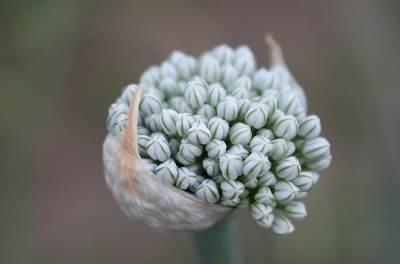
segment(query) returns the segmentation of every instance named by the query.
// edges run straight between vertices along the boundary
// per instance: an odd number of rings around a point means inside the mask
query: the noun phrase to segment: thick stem
[[[193,240],[197,255],[199,264],[241,264],[242,262],[238,240],[236,227],[232,215],[229,215],[213,226],[206,230],[198,233],[193,233]]]

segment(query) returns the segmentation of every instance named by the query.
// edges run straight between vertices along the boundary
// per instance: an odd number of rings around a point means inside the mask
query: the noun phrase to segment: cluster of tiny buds
[[[320,137],[321,129],[320,119],[314,115],[308,115],[298,96],[292,90],[289,82],[278,73],[264,68],[257,69],[253,53],[246,45],[234,49],[226,45],[221,45],[205,53],[198,59],[175,50],[162,65],[150,67],[140,78],[140,84],[146,88],[139,105],[138,126],[138,143],[139,153],[146,168],[163,181],[178,188],[192,193],[203,201],[231,207],[248,207],[253,218],[260,226],[271,229],[278,234],[288,234],[295,230],[291,220],[300,220],[305,218],[307,214],[306,207],[302,201],[318,180],[320,171],[326,169],[331,164],[330,145],[326,138]],[[107,125],[109,132],[118,137],[125,129],[130,99],[137,86],[133,84],[126,87],[116,102],[110,107]]]

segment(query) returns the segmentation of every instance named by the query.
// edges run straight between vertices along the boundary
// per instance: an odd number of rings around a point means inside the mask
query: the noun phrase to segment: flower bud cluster
[[[138,147],[144,166],[163,181],[185,191],[190,192],[203,201],[230,207],[248,207],[253,218],[260,226],[271,229],[278,234],[288,234],[295,230],[291,220],[303,220],[307,214],[306,207],[302,201],[317,182],[319,177],[318,173],[331,164],[330,143],[321,136],[321,121],[316,115],[308,115],[302,101],[293,90],[289,81],[278,72],[264,68],[257,69],[254,55],[246,45],[234,49],[226,45],[220,45],[204,54],[197,59],[176,50],[160,66],[152,66],[142,74],[139,82],[145,89],[140,102],[138,120]],[[133,84],[126,87],[116,102],[110,106],[107,127],[112,135],[119,136],[124,132],[127,122],[130,99],[137,86]]]

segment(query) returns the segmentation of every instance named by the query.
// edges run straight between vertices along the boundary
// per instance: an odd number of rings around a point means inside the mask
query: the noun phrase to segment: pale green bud
[[[207,174],[207,175],[212,176],[217,176],[220,171],[219,164],[217,160],[209,158],[205,158],[202,162],[203,167]]]
[[[294,92],[290,91],[291,92],[281,93],[278,99],[278,108],[282,110],[285,113],[289,115],[295,115],[299,112],[303,111],[303,107],[302,109],[301,103],[298,97]]]
[[[298,125],[297,121],[295,117],[291,115],[286,115],[277,119],[273,126],[274,134],[278,137],[285,138],[283,139],[289,140],[293,139],[297,134],[299,128]]]
[[[227,96],[222,101],[221,100],[217,106],[217,115],[223,119],[228,120],[226,121],[231,121],[236,119],[238,115],[238,108],[236,99],[233,97]]]
[[[139,108],[140,110],[141,111],[147,115],[156,114],[160,113],[162,109],[161,103],[162,103],[159,97],[154,94],[150,93],[145,93],[147,94],[144,94],[141,100]]]
[[[114,107],[114,108],[110,110],[109,119],[107,120],[107,124],[108,130],[113,133],[111,134],[118,135],[126,128],[126,127],[128,116],[127,112],[123,112],[122,108],[124,104],[119,104],[115,106]]]
[[[231,146],[227,151],[226,153],[234,155],[238,155],[239,156],[243,159],[246,159],[248,157],[249,153],[249,151],[241,145],[240,144],[236,144],[236,145]]]
[[[265,137],[269,139],[269,140],[273,140],[275,137],[272,131],[268,129],[264,128],[259,130],[258,129],[257,135]]]
[[[260,203],[268,205],[272,207],[275,207],[276,205],[275,197],[269,187],[261,187],[256,193],[254,196],[254,200],[256,203]]]
[[[266,187],[271,186],[276,184],[278,180],[274,173],[270,171],[267,171],[267,172],[261,175],[258,179],[258,186],[262,187]]]
[[[279,138],[271,141],[271,142],[273,146],[272,150],[269,155],[272,159],[277,160],[279,160],[285,157],[287,149],[287,144],[285,140],[280,138]]]
[[[225,139],[227,135],[229,130],[229,126],[228,122],[218,117],[214,117],[210,119],[208,123],[208,127],[211,133],[212,138],[221,140]]]
[[[306,207],[305,207],[304,203],[303,203],[299,201],[291,201],[289,204],[284,207],[284,210],[288,216],[294,219],[299,220],[303,220],[307,215]]]
[[[248,46],[243,45],[243,46],[238,47],[236,50],[236,58],[234,62],[234,65],[240,75],[248,75],[253,73],[256,67],[256,64],[254,56]]]
[[[142,126],[138,126],[137,131],[138,135],[148,135],[146,136],[150,135],[150,133],[149,129],[146,129],[148,128]]]
[[[163,109],[161,113],[160,120],[161,126],[163,130],[167,135],[172,136],[176,135],[177,133],[176,125],[176,121],[178,113],[175,111],[171,109]]]
[[[175,96],[181,94],[177,86],[178,86],[177,82],[173,79],[169,78],[164,78],[161,82],[159,86],[161,90],[162,91],[163,91],[166,96],[169,97]]]
[[[173,51],[170,55],[168,59],[171,63],[175,65],[179,64],[180,60],[186,58],[187,55],[184,53],[180,51],[174,50],[176,51]]]
[[[159,134],[155,134],[157,135],[152,135],[146,146],[147,152],[150,157],[154,160],[162,161],[162,162],[167,160],[170,156],[171,154],[168,143],[165,137]]]
[[[300,123],[299,128],[299,130],[298,135],[302,137],[308,139],[314,138],[319,136],[321,132],[321,125],[320,120],[317,116],[313,115],[311,115],[307,117]]]
[[[184,165],[190,165],[195,164],[197,160],[195,159],[189,159],[183,155],[181,151],[178,151],[178,152],[175,157],[178,162]]]
[[[223,154],[220,158],[220,169],[223,177],[228,180],[234,180],[239,177],[238,176],[242,174],[243,166],[243,161],[240,156],[229,154]]]
[[[179,113],[187,113],[192,114],[193,112],[192,110],[186,102],[185,102],[183,97],[179,96],[178,96],[170,99],[168,102],[172,109],[173,109]]]
[[[141,157],[147,157],[147,151],[146,146],[150,139],[151,138],[147,135],[138,135],[137,138],[137,142],[139,153]]]
[[[237,88],[241,87],[244,88],[249,91],[252,87],[252,83],[250,78],[247,76],[241,76],[241,77],[237,79],[234,83],[232,87],[233,87],[232,91]]]
[[[220,196],[216,183],[211,180],[207,179],[204,180],[204,181],[195,188],[195,195],[202,200],[208,203],[216,203],[220,198]]]
[[[303,108],[302,110],[295,114],[295,117],[299,124],[301,124],[307,117],[306,110],[305,112]]]
[[[231,63],[234,59],[234,52],[232,49],[232,48],[225,44],[221,45],[220,45],[214,48],[212,53],[214,57],[218,60],[220,64],[225,65],[223,64]]]
[[[248,177],[244,175],[239,177],[240,182],[242,182],[247,189],[255,189],[258,185],[258,180],[259,179],[255,178]]]
[[[224,200],[231,200],[239,197],[243,192],[245,188],[243,184],[241,182],[237,181],[223,181],[220,185],[220,187],[222,191],[222,197],[220,197]]]
[[[263,174],[271,168],[271,164],[268,159],[267,157],[260,153],[256,152],[249,154],[249,156],[244,160],[243,169],[243,174],[248,177],[251,178],[256,178],[261,175]]]
[[[321,171],[329,167],[331,163],[332,157],[331,155],[327,155],[329,156],[324,156],[320,158],[313,160],[307,160],[305,163],[308,169],[316,171]]]
[[[180,79],[188,80],[195,72],[197,66],[196,64],[196,60],[189,56],[185,56],[184,58],[179,59],[179,60],[175,65],[176,68],[178,72]]]
[[[195,178],[195,177],[194,173],[190,172],[187,168],[179,168],[178,171],[178,176],[175,182],[175,186],[182,190],[184,190],[188,189]]]
[[[154,172],[158,165],[152,160],[150,159],[143,159],[142,157],[141,161],[146,169],[147,170],[151,172]]]
[[[279,161],[275,169],[275,172],[278,177],[282,179],[288,180],[292,180],[297,177],[300,173],[301,171],[301,167],[298,160],[296,158],[292,156]]]
[[[269,206],[261,203],[253,203],[250,208],[250,212],[254,220],[260,225],[265,228],[269,228],[273,224],[274,218],[274,216],[272,212],[273,211],[272,207]]]
[[[325,138],[321,137],[318,137],[313,139],[307,140],[304,144],[302,151],[302,155],[308,160],[314,160],[329,156],[330,154],[330,144]]]
[[[247,125],[243,123],[237,123],[233,125],[229,131],[229,138],[232,144],[238,144],[245,145],[249,144],[252,138],[252,135],[251,128]]]
[[[231,96],[237,99],[242,99],[249,98],[249,92],[246,88],[242,87],[238,87],[236,88],[232,91]]]
[[[221,78],[222,84],[226,87],[228,87],[232,85],[238,77],[238,73],[236,68],[230,64],[226,64],[222,69],[222,73]]]
[[[138,87],[136,84],[131,84],[127,86],[126,86],[123,91],[120,98],[126,105],[130,105],[131,100],[132,96]]]
[[[272,141],[263,136],[254,136],[250,143],[251,152],[258,152],[263,154],[266,155],[272,151],[273,147]]]
[[[271,114],[273,115],[268,116],[267,124],[266,124],[268,128],[272,128],[274,126],[278,119],[283,118],[285,115],[281,110],[277,109]]]
[[[219,83],[215,83],[208,86],[208,98],[207,100],[210,105],[214,107],[216,107],[221,100],[226,97],[226,91]]]
[[[202,148],[201,146],[186,139],[182,139],[179,149],[179,151],[183,156],[186,160],[193,160],[201,156],[202,152]]]
[[[199,110],[197,112],[198,115],[201,115],[207,118],[208,119],[213,117],[216,116],[216,110],[210,105],[206,104],[199,108]]]
[[[286,149],[285,156],[287,157],[293,155],[296,150],[296,145],[291,141],[286,141]]]
[[[213,139],[205,147],[209,158],[216,159],[217,159],[223,154],[226,152],[227,147],[225,142],[220,140],[214,139]]]
[[[206,145],[211,139],[211,133],[210,131],[205,124],[199,121],[195,121],[192,125],[190,129],[188,131],[188,137],[187,135],[188,140],[197,144],[199,144]]]
[[[198,121],[202,123],[207,126],[208,124],[208,118],[203,115],[199,114],[195,115],[193,117],[196,123],[196,121]]]
[[[190,106],[194,109],[197,109],[203,105],[207,100],[207,94],[208,96],[207,88],[207,84],[199,79],[200,78],[195,78],[187,84],[184,94],[184,97],[189,106]]]
[[[176,180],[178,176],[178,168],[174,161],[171,159],[169,159],[159,165],[157,167],[154,171],[155,175],[165,182],[166,182],[172,185]]]
[[[269,71],[264,68],[259,68],[261,69],[257,70],[253,76],[253,88],[258,91],[262,92],[268,89],[274,88],[275,84],[273,83],[278,81],[276,76],[270,71]]]
[[[176,80],[178,79],[178,74],[177,70],[172,63],[168,62],[163,62],[160,67],[162,77],[165,78],[170,78]]]
[[[274,221],[273,219],[272,229],[274,233],[282,235],[287,235],[293,232],[295,228],[294,227],[290,220],[288,218],[281,214],[275,214]]]
[[[314,184],[316,178],[317,180],[318,178],[318,174],[314,172],[310,171],[302,171],[299,176],[292,180],[291,182],[301,190],[299,191],[306,192],[310,191]]]
[[[160,114],[151,114],[145,118],[144,122],[147,128],[148,128],[153,132],[157,132],[162,130],[161,122],[160,118]]]
[[[286,204],[295,198],[296,193],[300,190],[294,185],[290,182],[284,181],[279,181],[281,182],[277,182],[274,186],[274,196],[276,201],[282,204]]]
[[[269,113],[267,114],[272,115],[277,109],[277,98],[278,94],[279,94],[277,90],[272,90],[270,89],[265,91],[264,90],[263,94],[258,101],[260,103],[266,104],[267,105],[269,109]]]
[[[216,59],[210,56],[205,56],[201,59],[200,63],[200,67],[199,72],[201,77],[207,81],[211,83],[213,82],[217,82],[219,80],[221,73],[221,71],[219,63]]]
[[[245,119],[245,117],[249,110],[252,103],[249,99],[239,99],[238,102],[238,120],[240,120],[244,121]]]
[[[220,204],[224,206],[233,207],[234,207],[238,206],[240,202],[240,198],[238,197],[230,199],[228,199],[222,198]]]
[[[188,131],[194,122],[195,121],[192,115],[191,115],[187,113],[178,113],[177,117],[176,118],[176,126],[178,135],[182,137],[186,137],[188,133]]]
[[[302,200],[306,198],[308,194],[307,192],[303,192],[299,191],[301,192],[297,192],[295,198],[295,200]]]
[[[171,151],[171,153],[174,157],[178,152],[180,147],[180,141],[176,139],[175,140],[174,138],[169,141],[169,147]]]
[[[161,73],[159,68],[155,66],[152,66],[142,74],[140,78],[140,82],[141,84],[145,84],[147,86],[153,86],[157,85],[161,78]]]

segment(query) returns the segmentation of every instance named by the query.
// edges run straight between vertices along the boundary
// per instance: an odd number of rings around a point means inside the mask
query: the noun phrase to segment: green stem
[[[240,264],[242,263],[236,228],[233,220],[233,216],[229,215],[213,226],[204,231],[193,233],[193,239],[199,261],[199,264]]]

